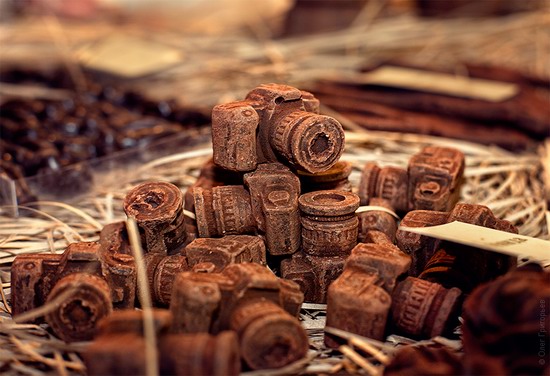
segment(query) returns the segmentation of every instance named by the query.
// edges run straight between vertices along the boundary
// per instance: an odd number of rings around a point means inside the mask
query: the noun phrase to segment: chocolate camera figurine
[[[450,334],[459,323],[458,318],[462,301],[461,292],[458,288],[445,289],[440,284],[413,277],[408,277],[398,284],[392,295],[393,300],[391,312],[393,332],[416,338],[431,338],[437,336]]]
[[[190,267],[194,267],[200,263],[209,262],[213,264],[215,268],[212,272],[220,272],[226,267],[231,264],[248,262],[266,265],[266,249],[265,244],[261,237],[257,236],[243,235],[229,235],[221,238],[198,238],[185,247],[185,253]]]
[[[396,283],[397,278],[407,272],[410,264],[410,258],[393,245],[372,244],[358,243],[346,261],[343,273],[329,286],[327,297],[327,326],[338,328],[367,337],[382,340],[385,332],[386,323],[392,302],[391,293]],[[329,346],[335,347],[335,342],[327,335],[324,342]]]
[[[57,336],[66,341],[79,341],[91,339],[95,333],[96,325],[100,319],[110,314],[113,308],[118,309],[134,307],[136,284],[136,271],[133,257],[127,254],[113,252],[112,248],[100,245],[96,242],[71,243],[63,254],[36,254],[18,255],[13,262],[11,270],[12,296],[12,312],[15,317],[20,314],[47,303],[55,302],[55,308],[46,315],[45,319]],[[58,303],[55,299],[62,299]]]
[[[304,357],[308,348],[308,341],[306,333],[296,317],[303,301],[303,295],[295,283],[277,278],[269,269],[258,264],[244,263],[227,266],[221,273],[181,273],[176,277],[170,306],[174,319],[174,332],[195,333],[205,332],[216,334],[224,330],[234,330],[238,334],[242,358],[251,369],[278,368]]]
[[[373,163],[367,163],[363,170],[358,194],[361,198],[361,203],[366,204],[371,197],[380,197],[388,200],[393,208],[399,212],[406,212],[412,210],[425,210],[448,211],[455,205],[459,198],[460,190],[464,168],[464,154],[455,149],[443,147],[428,146],[410,158],[407,170],[395,167],[387,167],[381,168]]]
[[[343,271],[345,261],[349,253],[337,256],[315,256],[299,251],[292,255],[292,257],[281,261],[281,276],[286,279],[293,281],[299,285],[301,290],[304,294],[304,302],[326,304],[326,296],[329,286]]]
[[[214,163],[226,169],[236,171],[252,171],[261,163],[279,161],[296,169],[314,173],[325,171],[335,164],[341,156],[344,146],[344,133],[341,124],[333,118],[319,114],[319,101],[310,93],[286,85],[264,84],[249,92],[245,100],[214,106],[212,113],[212,135]]]
[[[507,272],[513,263],[512,257],[475,248],[443,241],[398,229],[396,236],[398,245],[401,249],[412,257],[411,275],[442,284],[445,288],[458,287],[466,294],[480,283],[488,281]],[[517,229],[510,222],[496,218],[488,207],[481,205],[459,203],[449,212],[428,211],[420,210],[409,212],[401,222],[401,226],[414,227],[422,227],[439,225],[456,221],[468,223],[513,233],[517,233]]]
[[[221,376],[229,376],[238,375],[241,367],[236,333],[228,331],[222,332],[215,336],[204,333],[182,334],[174,334],[170,332],[171,324],[173,319],[170,311],[156,309],[152,311],[157,345],[159,375],[194,376],[208,375]],[[146,342],[143,327],[143,312],[135,310],[125,310],[115,312],[101,322],[98,336],[83,353],[88,375],[145,375],[147,371]]]
[[[199,175],[195,183],[186,190],[184,197],[184,209],[190,212],[194,213],[195,211],[194,194],[193,193],[196,188],[200,188],[209,190],[215,187],[226,185],[243,185],[243,174],[236,172],[222,169],[221,167],[215,165],[212,159],[210,159],[201,167]],[[186,215],[184,221],[185,222],[187,235],[186,243],[189,243],[198,237],[199,237],[196,220]]]
[[[395,237],[397,229],[397,218],[385,211],[381,210],[371,210],[359,213],[358,214],[359,223],[358,240],[359,242],[370,243],[377,243],[377,241],[369,238],[369,233],[374,231],[384,233],[388,238],[391,243],[395,242]],[[385,208],[393,212],[393,209],[387,200],[382,198],[372,197],[367,204],[375,209],[375,207]]]
[[[186,227],[184,219],[183,206],[183,194],[178,187],[170,183],[164,182],[148,182],[137,185],[126,196],[124,202],[124,211],[128,217],[134,217],[140,230],[145,253],[150,252],[166,254],[175,254],[182,247],[186,239]]]
[[[300,247],[301,235],[300,217],[298,209],[298,199],[300,192],[300,183],[298,178],[286,167],[278,163],[260,164],[254,172],[245,174],[244,179],[245,184],[248,189],[241,185],[218,186],[211,189],[205,189],[197,187],[193,190],[194,202],[198,232],[201,237],[214,237],[233,234],[242,234],[258,232],[265,235],[267,250],[272,255],[282,255],[294,253]]]
[[[194,271],[196,266],[205,263],[209,263],[209,272],[221,272],[226,266],[236,263],[251,262],[265,265],[266,261],[265,245],[261,237],[246,235],[231,235],[220,238],[198,238],[186,246],[181,254],[166,256],[156,253],[148,253],[144,258],[153,301],[157,305],[166,306],[170,303],[174,282],[178,273],[189,271]]]
[[[326,292],[330,283],[340,275],[346,258],[357,243],[358,221],[355,211],[359,206],[359,197],[351,192],[334,190],[312,191],[300,196],[299,205],[301,213],[302,235],[302,249],[290,258],[281,261],[281,277],[297,282],[301,287],[304,294],[305,302],[326,303]]]

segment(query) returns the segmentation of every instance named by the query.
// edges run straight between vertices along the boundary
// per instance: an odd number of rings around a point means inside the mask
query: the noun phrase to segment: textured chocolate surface
[[[238,375],[240,371],[240,365],[239,346],[236,333],[228,331],[222,332],[217,335],[210,335],[206,333],[180,334],[169,333],[170,323],[172,319],[170,311],[160,310],[153,310],[153,321],[155,328],[159,370],[159,374],[182,375],[214,375],[218,376],[233,375]],[[102,321],[100,334],[96,340],[92,342],[83,355],[88,374],[93,375],[142,375],[147,373],[145,339],[143,335],[143,313],[139,311],[129,310],[114,313]]]
[[[464,320],[463,328],[463,342],[466,366],[474,372],[480,363],[496,362],[501,365],[506,374],[526,374],[539,375],[546,374],[550,368],[548,362],[550,316],[548,312],[550,305],[550,276],[535,266],[516,270],[478,287],[465,301],[462,316]]]
[[[260,162],[281,162],[296,169],[314,173],[325,171],[336,163],[342,154],[344,145],[344,132],[339,122],[330,117],[318,114],[319,103],[311,94],[286,85],[272,84],[263,84],[249,92],[245,100],[215,106],[212,112],[212,136],[214,156],[214,163],[226,169],[236,171],[253,171]]]
[[[221,274],[189,273],[180,273],[176,279],[170,308],[174,316],[174,328],[175,332],[190,333],[205,332],[216,333],[230,328],[238,333],[242,358],[251,369],[278,368],[304,357],[308,347],[307,336],[296,317],[303,298],[298,285],[288,281],[282,282],[267,268],[258,264],[243,263],[227,266]]]
[[[57,336],[66,341],[77,341],[88,340],[93,337],[98,321],[109,314],[113,308],[128,308],[134,306],[136,286],[136,277],[133,257],[127,254],[113,252],[112,248],[105,247],[93,242],[71,243],[63,254],[30,254],[16,256],[11,269],[12,293],[12,314],[16,316],[49,302],[56,302],[55,309],[47,314],[45,319]]]

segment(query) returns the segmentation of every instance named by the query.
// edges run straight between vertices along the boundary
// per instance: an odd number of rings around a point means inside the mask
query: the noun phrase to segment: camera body
[[[229,185],[206,188],[194,187],[193,192],[194,203],[198,232],[201,237],[215,237],[233,234],[259,233],[265,236],[267,251],[272,255],[283,255],[295,253],[301,245],[301,233],[300,216],[298,208],[298,198],[300,194],[300,181],[287,167],[279,163],[267,163],[258,165],[256,170],[244,175],[244,185]]]
[[[251,262],[266,265],[266,254],[264,241],[259,236],[243,235],[229,235],[221,238],[198,238],[189,243],[181,253],[167,256],[157,253],[148,253],[144,258],[150,288],[154,304],[161,306],[166,306],[170,303],[173,289],[173,285],[177,275],[182,272],[195,271],[218,273],[231,264],[236,263]]]
[[[214,106],[212,113],[212,127],[213,159],[215,164],[227,170],[246,172],[255,170],[258,164],[266,162],[281,162],[298,170],[315,173],[327,170],[337,162],[343,152],[344,144],[344,132],[339,122],[333,118],[319,114],[319,102],[312,94],[290,86],[275,84],[263,84],[249,92],[245,100]]]
[[[406,169],[390,166],[381,168],[374,163],[367,163],[363,169],[358,193],[361,199],[361,203],[365,205],[373,197],[385,198],[395,210],[402,213],[412,210],[425,210],[446,211],[451,210],[458,201],[464,168],[464,155],[456,149],[443,147],[427,146],[418,153],[412,156]]]
[[[463,292],[467,293],[480,283],[485,282],[507,272],[513,263],[512,257],[471,247],[443,241],[398,229],[396,234],[397,244],[401,249],[412,257],[410,275],[442,284],[446,288],[459,287]],[[418,210],[409,212],[401,222],[401,226],[412,227],[423,227],[439,225],[456,221],[472,224],[517,234],[517,228],[508,221],[496,218],[488,207],[481,205],[459,203],[449,212]]]
[[[310,303],[315,303],[322,304],[326,303],[327,291],[330,285],[343,271],[345,261],[348,256],[348,253],[342,255],[332,256],[315,256],[299,251],[292,255],[292,257],[282,260],[280,265],[282,277],[293,281],[300,286],[301,290],[304,294],[304,301]]]
[[[128,192],[124,201],[124,210],[127,216],[136,219],[145,253],[176,254],[185,244],[187,237],[185,218],[183,207],[183,194],[176,185],[166,182],[159,181],[155,182],[146,182],[138,185]]]
[[[352,251],[346,262],[343,272],[329,287],[327,295],[327,326],[338,328],[367,337],[380,340],[384,338],[386,323],[392,302],[391,295],[398,277],[407,272],[410,265],[410,257],[405,254],[392,244],[375,244],[359,243]],[[327,335],[324,342],[329,346],[335,347],[336,343]]]
[[[36,254],[20,255],[15,258],[11,270],[12,292],[12,311],[15,316],[61,298],[55,309],[47,314],[45,320],[59,337],[67,341],[76,341],[92,339],[98,321],[114,309],[130,308],[134,306],[136,286],[136,271],[133,257],[129,254],[114,252],[114,249],[106,245],[101,246],[96,242],[80,242],[70,244],[63,254]]]
[[[205,333],[183,334],[177,334],[171,333],[172,316],[169,310],[153,309],[151,313],[155,332],[158,357],[158,373],[162,375],[184,375],[193,376],[206,375],[225,376],[238,375],[241,367],[237,337],[235,333],[227,331],[214,336]],[[101,322],[98,336],[87,348],[83,355],[88,375],[143,375],[147,373],[146,339],[144,335],[144,313],[134,309],[117,311]]]
[[[185,272],[178,275],[174,284],[170,308],[174,318],[174,331],[186,333],[206,332],[216,334],[224,330],[234,330],[238,334],[243,360],[253,369],[278,368],[304,357],[308,347],[307,336],[296,317],[303,301],[303,296],[298,285],[290,281],[277,278],[271,271],[262,265],[250,263],[228,265],[221,273],[197,273]]]

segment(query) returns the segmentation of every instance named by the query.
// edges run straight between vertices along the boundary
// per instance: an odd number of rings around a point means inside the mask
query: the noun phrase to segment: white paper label
[[[410,227],[400,226],[400,230],[411,232],[439,239],[476,247],[482,249],[501,253],[517,257],[521,262],[530,261],[537,262],[544,266],[550,265],[550,241],[512,233],[496,230],[480,226],[455,221],[450,223],[435,226],[414,228]]]

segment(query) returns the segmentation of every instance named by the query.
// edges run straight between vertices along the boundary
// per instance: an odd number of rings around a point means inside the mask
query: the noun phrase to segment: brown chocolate
[[[302,193],[320,190],[331,190],[352,191],[351,183],[348,178],[352,170],[352,162],[338,161],[329,169],[323,172],[313,174],[299,170],[297,173],[301,183]]]
[[[245,174],[244,181],[250,192],[252,210],[259,232],[265,234],[267,251],[273,256],[292,254],[300,248],[301,235],[300,217],[298,207],[298,198],[300,194],[300,183],[298,178],[286,167],[278,163],[260,164],[254,172]]]
[[[381,168],[373,163],[368,163],[363,167],[359,193],[362,204],[366,204],[371,198],[378,197],[386,199],[397,212],[406,212],[410,210],[426,210],[449,211],[458,201],[464,166],[464,155],[456,149],[442,147],[428,146],[410,158],[407,171],[396,167],[387,167]]]
[[[152,294],[153,301],[157,304],[163,306],[167,306],[170,302],[173,289],[173,285],[177,274],[190,270],[190,266],[189,266],[185,255],[177,254],[179,255],[172,255],[164,257],[157,264],[154,272]]]
[[[256,223],[252,214],[252,210],[249,192],[241,185],[227,186],[220,186],[209,189],[205,189],[198,187],[193,189],[194,204],[199,237],[217,237],[227,235],[254,233],[256,229]]]
[[[212,137],[215,163],[226,169],[236,171],[253,171],[259,163],[280,161],[299,170],[315,173],[325,171],[335,164],[343,152],[344,142],[344,134],[341,125],[333,118],[318,114],[319,103],[311,94],[286,85],[264,84],[249,92],[245,100],[236,102],[218,105],[212,110]]]
[[[347,255],[322,257],[314,256],[301,252],[296,252],[292,257],[281,261],[281,276],[285,279],[291,280],[297,283],[304,295],[304,302],[326,304],[326,296],[329,286],[342,272]]]
[[[194,204],[197,221],[198,232],[201,237],[215,237],[225,235],[255,233],[265,234],[267,249],[271,255],[282,255],[294,253],[300,247],[300,222],[298,210],[298,197],[300,193],[300,184],[298,178],[286,167],[278,163],[260,164],[255,171],[245,174],[244,179],[247,191],[243,185],[227,186],[220,186],[209,189],[197,187],[193,189]]]
[[[392,323],[394,328],[400,333],[417,338],[430,338],[448,333],[458,325],[458,316],[461,300],[460,301],[461,292],[458,288],[445,289],[439,284],[423,280],[413,277],[409,277],[398,285],[392,295],[393,302],[392,307]]]
[[[475,289],[465,301],[462,314],[464,320],[462,328],[466,368],[470,374],[480,368],[478,364],[497,363],[503,367],[501,374],[519,374],[540,375],[547,374],[549,367],[548,360],[550,317],[548,313],[550,305],[550,279],[548,274],[536,267],[523,267],[498,278],[494,281],[482,285]]]
[[[398,376],[421,375],[439,376],[454,375],[459,375],[463,374],[463,367],[461,359],[455,354],[443,347],[415,346],[404,346],[400,348],[392,359],[390,364],[384,368],[384,376]]]
[[[46,321],[57,336],[66,341],[77,341],[88,340],[92,338],[99,320],[110,313],[113,308],[119,309],[133,307],[135,299],[136,277],[133,257],[127,254],[114,252],[112,248],[101,246],[94,242],[71,243],[63,254],[29,254],[16,256],[11,269],[12,293],[12,310],[14,317],[18,315],[61,297],[61,301],[56,303],[56,308],[46,315]]]
[[[194,212],[194,201],[192,192],[195,187],[199,187],[205,189],[210,189],[214,187],[225,185],[242,185],[243,181],[242,178],[242,174],[232,172],[232,171],[225,170],[215,165],[212,159],[210,159],[201,167],[199,175],[197,179],[193,185],[189,187],[184,196],[184,208],[189,211]]]
[[[464,169],[464,155],[458,150],[451,148],[431,146],[427,146],[418,153],[412,156],[408,165],[408,196],[409,204],[412,209],[448,211],[458,202]]]
[[[126,196],[124,202],[124,210],[127,216],[135,218],[138,225],[143,234],[145,246],[145,252],[154,252],[166,254],[171,254],[176,253],[184,242],[186,237],[183,209],[183,195],[179,188],[170,183],[164,182],[147,182],[134,187]]]
[[[371,338],[382,340],[385,332],[386,322],[392,302],[391,293],[398,277],[408,270],[410,263],[410,258],[394,246],[374,244],[359,243],[353,250],[346,262],[343,273],[329,286],[327,297],[327,326],[333,327]],[[330,337],[326,336],[325,343],[333,348],[336,344]]]
[[[153,102],[139,95],[125,91],[108,83],[100,84],[97,77],[88,73],[83,75],[84,90],[74,91],[74,84],[67,79],[65,66],[45,73],[37,70],[1,69],[2,81],[16,87],[20,84],[64,89],[63,98],[26,99],[13,99],[6,96],[0,104],[2,138],[0,145],[3,161],[9,161],[11,167],[4,170],[11,179],[19,179],[13,167],[17,168],[24,177],[37,176],[41,192],[28,190],[22,180],[17,185],[17,197],[19,203],[34,201],[33,195],[53,194],[57,197],[71,197],[89,190],[91,175],[88,167],[81,166],[77,171],[72,164],[86,165],[85,160],[101,157],[136,146],[146,148],[160,138],[167,139],[171,136],[178,135],[187,128],[210,124],[209,116],[196,111],[182,108],[174,101]]]
[[[259,236],[241,235],[229,235],[221,238],[198,238],[185,247],[185,253],[190,267],[193,268],[198,264],[205,262],[211,262],[215,267],[213,271],[220,272],[227,266],[234,263],[251,262],[266,265],[266,250],[264,241]]]
[[[369,211],[358,213],[359,224],[358,239],[359,242],[372,242],[368,240],[368,233],[371,231],[376,231],[381,232],[387,235],[391,242],[395,242],[395,236],[397,229],[397,219],[392,215],[384,211],[378,210]],[[394,210],[387,199],[374,197],[369,200],[368,205],[382,207],[392,211]]]
[[[153,310],[153,319],[157,344],[158,368],[158,374],[182,375],[215,375],[219,376],[232,375],[238,375],[240,371],[240,363],[239,348],[236,334],[227,330],[214,336],[206,333],[180,334],[172,334],[168,332],[172,318],[169,311]],[[145,339],[143,335],[143,315],[141,311],[129,310],[116,312],[102,322],[100,335],[86,350],[83,355],[88,375],[142,375],[147,373]]]
[[[305,356],[308,348],[307,335],[295,317],[303,297],[297,285],[288,281],[283,283],[267,268],[258,264],[243,263],[228,266],[220,274],[190,273],[181,273],[176,278],[171,304],[171,310],[174,316],[174,329],[178,332],[192,333],[203,332],[217,333],[223,330],[232,329],[238,334],[242,358],[251,369],[260,369],[281,367]],[[292,312],[285,311],[285,308],[295,310]]]
[[[300,196],[299,201],[300,210],[302,214],[301,220],[302,226],[302,248],[304,252],[314,256],[338,256],[348,254],[357,243],[358,227],[359,222],[355,212],[359,206],[359,197],[353,193],[344,191],[326,190],[328,191],[315,191]]]
[[[513,258],[508,256],[448,242],[444,242],[409,232],[397,230],[397,243],[401,249],[412,256],[413,260],[410,273],[415,276],[442,284],[447,288],[458,287],[466,293],[470,292],[474,287],[505,273],[513,266]],[[517,233],[517,229],[510,222],[496,218],[488,207],[480,205],[467,204],[459,203],[451,212],[413,211],[407,214],[401,222],[401,226],[416,227],[422,227],[442,224],[455,221],[465,222],[512,233]]]

